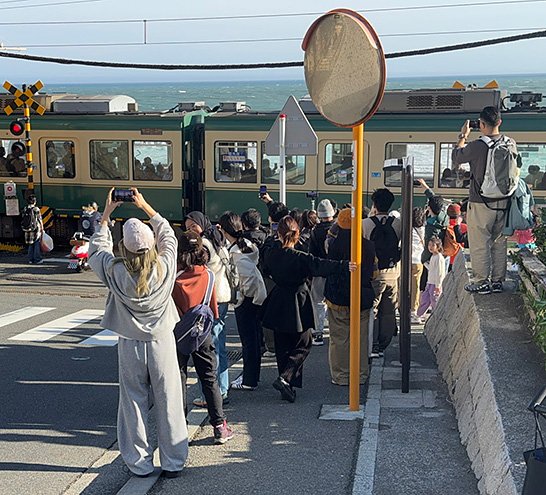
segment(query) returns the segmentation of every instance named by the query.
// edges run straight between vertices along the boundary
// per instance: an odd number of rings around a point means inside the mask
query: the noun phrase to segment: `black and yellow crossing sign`
[[[22,91],[7,81],[2,86],[15,97],[14,101],[6,106],[4,109],[5,113],[9,116],[14,112],[16,108],[21,107],[26,105],[31,108],[40,115],[43,115],[46,109],[33,99],[35,93],[42,89],[44,85],[39,79],[36,83],[26,88],[24,86]]]
[[[31,108],[40,115],[44,114],[45,108],[33,99],[34,95],[44,86],[42,82],[38,80],[36,83],[28,87],[24,83],[21,90],[16,87],[7,81],[2,86],[15,97],[14,101],[4,108],[5,113],[9,116],[19,107],[23,106],[23,118],[11,123],[10,130],[13,134],[17,136],[21,134],[20,130],[24,125],[25,139],[25,149],[21,152],[26,154],[27,179],[28,187],[24,194],[33,194],[34,190],[34,181],[33,172],[34,166],[32,162],[33,158],[31,146],[32,144],[30,134],[31,129],[30,112]],[[13,143],[12,149],[18,143]]]

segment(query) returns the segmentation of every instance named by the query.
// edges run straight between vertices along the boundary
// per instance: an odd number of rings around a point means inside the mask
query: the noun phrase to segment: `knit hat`
[[[460,216],[461,214],[461,207],[459,204],[455,203],[450,205],[449,205],[447,209],[447,213],[449,217],[453,217]]]
[[[329,199],[325,199],[321,201],[320,202],[317,209],[317,216],[320,218],[325,218],[334,217],[335,213],[335,211]]]
[[[340,229],[344,229],[347,230],[351,229],[351,209],[349,208],[345,208],[340,211],[337,218],[337,223]]]
[[[130,218],[123,226],[123,243],[126,249],[130,252],[136,254],[142,253],[152,249],[155,243],[154,233],[148,226],[138,219],[134,218]]]

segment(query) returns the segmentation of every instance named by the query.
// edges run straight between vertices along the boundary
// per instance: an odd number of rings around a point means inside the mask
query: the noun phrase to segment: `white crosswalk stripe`
[[[81,342],[81,345],[98,346],[108,347],[117,345],[118,341],[118,336],[113,331],[109,330],[104,330],[92,336]]]
[[[57,308],[52,307],[41,307],[29,306],[1,315],[0,316],[0,327],[3,327],[44,313],[55,309]]]
[[[44,342],[53,338],[63,333],[95,319],[102,317],[104,310],[90,310],[86,309],[68,315],[31,329],[27,331],[9,338],[9,340],[21,341]]]

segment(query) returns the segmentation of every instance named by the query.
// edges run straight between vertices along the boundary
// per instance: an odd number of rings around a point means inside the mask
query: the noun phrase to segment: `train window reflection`
[[[173,177],[172,148],[171,142],[163,141],[133,141],[133,176],[135,180],[158,181],[172,181]]]
[[[433,187],[434,166],[435,158],[435,144],[429,143],[387,143],[385,155],[385,159],[403,158],[412,156],[414,159],[414,178],[423,178],[429,186]],[[385,185],[388,187],[401,187],[401,171],[389,171],[385,170]]]
[[[46,143],[46,154],[47,176],[53,178],[75,178],[75,163],[74,142],[72,141],[60,140],[48,140]]]
[[[305,180],[305,176],[306,160],[304,155],[286,155],[285,159],[286,171],[286,184],[304,184]],[[267,184],[278,183],[279,179],[279,164],[280,158],[279,156],[267,155],[264,151],[265,143],[262,143],[262,183]]]
[[[442,188],[464,188],[468,189],[470,186],[471,176],[469,163],[464,163],[457,165],[453,165],[451,158],[454,143],[441,143],[440,148],[440,174],[439,186]]]
[[[256,166],[257,160],[257,142],[237,141],[239,142],[215,142],[215,181],[220,182],[257,183],[257,170]]]
[[[352,174],[353,170],[352,163],[352,143],[328,143],[325,148],[325,183],[331,185],[352,185]]]
[[[22,141],[14,140],[8,140],[2,139],[0,142],[0,177],[27,177],[27,170],[25,158],[26,149]]]
[[[526,143],[524,144],[518,143],[518,151],[521,157],[522,161],[521,176],[531,189],[546,190],[546,144],[530,144]]]
[[[91,178],[105,180],[128,180],[129,176],[128,155],[128,141],[110,141],[94,140],[90,142],[90,156]]]

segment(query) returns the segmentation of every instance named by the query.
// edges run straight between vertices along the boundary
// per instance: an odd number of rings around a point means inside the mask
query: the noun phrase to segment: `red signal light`
[[[20,120],[17,120],[10,123],[10,131],[13,135],[17,136],[21,136],[24,133],[25,129],[25,125],[24,121]]]

